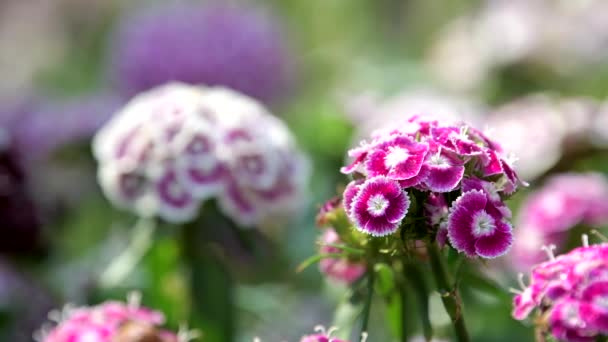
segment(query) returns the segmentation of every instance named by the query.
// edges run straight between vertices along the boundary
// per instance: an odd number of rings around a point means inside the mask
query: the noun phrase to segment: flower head
[[[373,133],[371,142],[364,142],[348,152],[353,161],[341,169],[343,173],[355,175],[355,180],[346,187],[343,196],[344,210],[359,231],[375,236],[384,236],[396,232],[404,223],[412,225],[420,218],[416,215],[425,215],[429,226],[428,233],[442,245],[449,241],[453,247],[471,257],[477,256],[492,258],[506,253],[512,242],[511,226],[508,222],[512,214],[503,201],[523,184],[499,145],[482,132],[463,123],[443,124],[414,115],[404,123]],[[404,220],[410,209],[410,200],[417,204],[410,220]],[[411,235],[419,239],[425,231],[414,226]]]
[[[515,296],[513,316],[519,320],[525,319],[534,309],[538,310],[553,336],[557,339],[567,341],[594,341],[597,335],[608,335],[608,265],[606,261],[608,257],[608,244],[604,244],[580,247],[566,254],[551,259],[532,268],[529,285],[522,284],[522,291]]]
[[[111,74],[121,92],[129,97],[171,81],[228,87],[265,102],[276,100],[288,87],[292,77],[290,69],[291,63],[285,42],[275,18],[252,7],[229,5],[216,1],[210,4],[188,3],[161,5],[126,16],[115,36],[112,45]]]
[[[103,189],[115,204],[130,209],[143,216],[159,216],[171,222],[187,222],[195,217],[202,202],[208,199],[217,199],[221,210],[239,224],[247,226],[259,224],[268,219],[291,213],[298,209],[302,199],[308,171],[307,161],[297,149],[288,128],[253,99],[223,88],[204,88],[179,84],[170,84],[147,92],[135,98],[98,132],[94,142],[94,151],[99,164],[99,178]]]
[[[127,341],[152,340],[162,342],[187,342],[188,338],[181,338],[185,335],[190,336],[190,334],[176,334],[162,328],[165,319],[162,313],[140,306],[137,300],[126,304],[121,302],[107,302],[91,307],[66,307],[62,312],[56,311],[48,315],[55,321],[55,326],[45,326],[39,334],[38,341],[43,342],[93,341],[98,342]]]

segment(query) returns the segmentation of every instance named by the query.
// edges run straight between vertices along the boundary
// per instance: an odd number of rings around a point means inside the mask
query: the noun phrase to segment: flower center
[[[389,147],[389,151],[385,158],[385,165],[389,168],[395,167],[397,165],[408,159],[410,155],[407,150],[404,149],[399,147],[391,146],[393,147]]]
[[[487,212],[483,211],[477,213],[473,218],[473,235],[476,237],[486,236],[492,234],[496,228],[495,221]]]
[[[380,216],[384,214],[389,204],[389,202],[383,195],[379,194],[373,196],[369,199],[367,204],[368,206],[368,211],[371,215],[376,216]]]
[[[436,166],[450,166],[449,162],[448,161],[446,157],[440,156],[442,155],[438,153],[433,155],[432,155],[429,160],[429,164]]]
[[[606,312],[608,312],[608,295],[603,295],[605,296],[600,296],[596,298],[595,297],[594,304],[598,307],[603,311]]]

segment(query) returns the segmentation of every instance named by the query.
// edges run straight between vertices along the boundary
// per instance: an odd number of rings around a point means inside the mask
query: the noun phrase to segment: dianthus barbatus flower
[[[608,181],[603,175],[596,173],[567,173],[553,176],[541,188],[529,195],[520,209],[517,222],[518,230],[516,235],[518,239],[514,246],[511,260],[517,269],[526,269],[543,260],[542,246],[546,244],[554,244],[559,248],[567,241],[569,231],[581,224],[593,227],[608,224]]]
[[[41,342],[62,342],[83,341],[102,342],[151,340],[162,342],[186,342],[191,339],[191,334],[185,332],[177,334],[163,329],[162,326],[165,321],[164,315],[160,312],[140,306],[137,300],[126,303],[110,301],[91,307],[67,307],[61,312],[57,311],[49,314],[49,318],[53,319],[55,324],[43,327],[36,339]]]
[[[319,264],[320,271],[330,279],[345,283],[350,284],[359,279],[366,271],[366,265],[361,262],[352,261],[345,257],[343,258],[325,258],[320,261]],[[319,250],[320,254],[325,254],[340,253],[340,248],[333,246],[342,243],[338,235],[333,228],[327,228],[324,231],[319,242],[321,246]]]
[[[332,337],[332,336],[338,328],[333,327],[326,331],[325,327],[321,326],[315,327],[316,334],[304,336],[299,342],[349,342],[349,341]],[[363,332],[360,341],[365,342],[367,339],[367,332]]]
[[[499,145],[482,132],[465,124],[443,124],[414,115],[400,124],[374,133],[371,142],[364,141],[357,147],[349,151],[352,162],[340,170],[346,174],[354,174],[355,179],[346,188],[343,195],[344,210],[359,231],[376,236],[388,235],[397,231],[408,214],[410,199],[417,203],[415,215],[424,215],[430,228],[426,230],[443,245],[448,237],[453,247],[469,256],[496,257],[503,254],[509,249],[512,239],[511,227],[508,221],[512,214],[503,201],[523,184]],[[407,223],[414,224],[420,217],[411,217]],[[419,228],[414,234],[422,233]]]
[[[541,324],[546,324],[548,329],[555,338],[561,341],[595,341],[597,336],[608,335],[608,269],[608,244],[603,244],[580,247],[568,253],[557,257],[553,257],[551,248],[546,248],[552,259],[532,268],[530,276],[530,283],[527,287],[521,280],[522,291],[514,297],[514,304],[513,317],[521,321],[529,316],[534,309],[538,310],[541,317]]]
[[[218,1],[207,4],[182,2],[178,4],[160,5],[125,17],[112,42],[111,74],[119,89],[128,97],[168,82],[174,81],[212,86],[225,86],[266,102],[276,100],[285,92],[291,81],[291,63],[285,42],[275,18],[253,7],[230,5]]]
[[[169,84],[142,94],[134,99],[99,131],[94,141],[94,153],[99,162],[99,179],[105,193],[115,204],[130,209],[143,216],[158,216],[172,222],[186,222],[195,218],[202,202],[208,199],[217,199],[221,210],[237,223],[247,226],[259,224],[264,220],[290,214],[297,210],[305,197],[304,186],[307,180],[308,168],[307,161],[297,148],[288,128],[253,99],[224,88],[207,88],[178,84]]]

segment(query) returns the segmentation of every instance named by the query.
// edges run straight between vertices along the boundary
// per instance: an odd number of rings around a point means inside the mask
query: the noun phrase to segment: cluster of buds
[[[608,336],[608,262],[608,243],[588,246],[587,237],[583,236],[584,246],[573,250],[566,254],[554,258],[552,246],[544,248],[550,256],[550,260],[534,267],[531,272],[529,285],[525,286],[522,275],[520,275],[521,291],[515,290],[513,315],[515,319],[522,320],[528,317],[535,308],[538,312],[538,323],[542,331],[550,331],[555,338],[561,341],[573,341],[588,342],[595,341],[598,336]]]
[[[378,131],[373,134],[371,142],[362,142],[360,146],[348,151],[354,161],[340,170],[346,174],[352,174],[354,179],[346,188],[343,195],[344,210],[358,231],[374,236],[386,236],[397,232],[400,227],[405,230],[414,229],[418,220],[426,218],[429,228],[424,231],[437,237],[440,242],[448,242],[454,248],[470,257],[494,258],[507,252],[512,243],[511,212],[502,201],[516,191],[521,182],[501,147],[480,131],[463,123],[443,125],[436,121],[414,116],[392,129]]]
[[[541,249],[543,245],[555,244],[559,249],[568,239],[568,232],[579,225],[593,227],[608,224],[608,182],[603,175],[596,173],[585,173],[579,174],[569,173],[554,176],[547,181],[543,187],[529,196],[520,209],[518,220],[516,237],[520,237],[520,242],[514,246],[512,257],[513,264],[517,268],[526,269],[543,260],[543,254]]]
[[[196,333],[183,331],[184,332],[175,333],[161,328],[165,320],[163,313],[139,306],[139,295],[133,295],[127,304],[113,301],[103,303],[94,307],[65,308],[61,311],[52,311],[48,317],[56,323],[45,327],[37,334],[36,339],[41,342],[60,342],[81,341],[102,342],[125,341],[187,342],[195,338]]]
[[[180,223],[194,220],[204,200],[217,199],[220,209],[238,224],[245,226],[260,224],[266,220],[294,212],[301,204],[308,171],[307,161],[297,148],[287,127],[255,100],[225,88],[208,88],[178,84],[169,84],[151,90],[136,97],[120,111],[99,131],[94,140],[94,152],[99,164],[99,180],[106,195],[117,205],[134,211],[143,217],[158,216],[170,222]]]

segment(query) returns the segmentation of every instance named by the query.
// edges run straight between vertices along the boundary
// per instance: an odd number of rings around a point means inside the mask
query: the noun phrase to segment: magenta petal
[[[370,154],[365,166],[369,177],[384,176],[388,174],[390,170],[385,164],[386,152],[382,150],[377,150]]]
[[[580,307],[580,315],[583,320],[592,327],[604,334],[608,334],[608,308],[606,303],[608,302],[608,281],[600,281],[587,286],[582,295],[583,303]]]
[[[485,150],[483,156],[486,158],[482,158],[483,164],[483,172],[484,176],[489,176],[501,174],[503,173],[503,168],[502,163],[497,153],[493,150]]]
[[[344,209],[348,216],[349,215],[350,215],[352,203],[355,197],[359,192],[360,186],[362,182],[361,180],[356,180],[358,181],[351,181],[346,187],[343,194],[343,203]]]
[[[508,252],[513,242],[513,235],[510,226],[501,222],[497,222],[498,226],[492,235],[479,237],[475,244],[476,255],[486,258],[496,258]]]
[[[198,203],[193,197],[190,191],[184,185],[180,183],[177,174],[174,170],[169,169],[161,176],[156,185],[156,189],[160,205],[161,216],[166,219],[173,222],[182,222],[191,220],[195,216]]]
[[[533,310],[536,306],[536,304],[532,297],[532,288],[526,288],[522,293],[515,296],[513,300],[513,304],[514,308],[512,314],[513,317],[518,320],[522,320],[528,317]]]
[[[340,170],[341,173],[345,174],[349,174],[354,172],[360,164],[364,161],[367,156],[368,152],[361,152],[355,156],[355,158],[349,165],[345,166],[343,166]]]
[[[430,165],[428,175],[426,178],[425,183],[429,190],[433,192],[443,193],[452,191],[458,187],[464,175],[465,167],[463,166],[436,166]]]
[[[388,176],[389,178],[397,180],[404,180],[409,179],[418,175],[421,169],[426,153],[420,153],[418,154],[414,154],[402,162],[396,165],[389,171]]]

